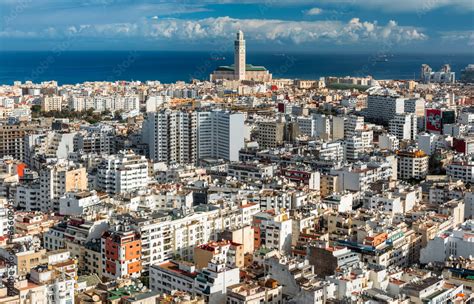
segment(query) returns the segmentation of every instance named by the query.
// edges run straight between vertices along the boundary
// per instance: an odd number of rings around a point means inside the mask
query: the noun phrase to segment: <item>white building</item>
[[[396,114],[401,114],[405,112],[404,106],[405,102],[405,99],[400,97],[393,94],[369,94],[367,102],[367,107],[365,110],[365,117],[369,119],[374,121],[378,121],[382,123],[387,123],[394,118]]]
[[[415,114],[408,114],[402,113],[404,114],[396,114],[392,120],[390,120],[389,125],[390,134],[394,135],[400,140],[415,140],[417,133],[417,118]]]
[[[148,183],[148,162],[144,156],[136,155],[131,151],[122,151],[117,154],[106,157],[98,167],[96,181],[98,188],[110,194],[121,194],[135,191],[146,187]]]
[[[461,180],[465,183],[474,183],[474,160],[466,158],[467,159],[459,159],[454,161],[446,167],[446,175],[453,179],[457,180]]]
[[[59,163],[54,165],[48,165],[42,168],[39,175],[40,189],[40,194],[39,199],[41,211],[49,211],[53,210],[57,212],[59,211],[59,199],[65,192],[76,190],[87,190],[87,174],[85,168],[83,167],[72,166],[66,163]],[[33,191],[30,195],[34,194],[34,188]]]
[[[100,204],[100,200],[97,195],[96,191],[76,191],[74,192],[66,192],[64,196],[59,199],[59,214],[63,215],[76,216],[81,216],[86,213],[89,208],[96,205]]]
[[[425,248],[422,248],[420,258],[420,262],[424,264],[432,262],[444,262],[451,256],[456,258],[460,257],[469,258],[474,252],[474,220],[468,220],[462,224],[461,227],[440,232],[434,239],[430,240]]]
[[[378,144],[380,149],[385,150],[395,151],[399,149],[399,140],[395,135],[389,134],[381,134],[383,135],[379,135],[379,142]]]
[[[230,161],[239,161],[239,150],[244,147],[244,114],[240,113],[225,111],[217,111],[199,112],[195,112],[196,117],[197,141],[197,153],[198,159],[209,158],[221,158]]]
[[[289,216],[289,213],[283,213],[274,215],[267,212],[261,212],[254,215],[254,228],[259,237],[261,246],[271,249],[276,249],[280,251],[290,252],[291,248],[292,232],[292,220]]]
[[[241,113],[236,113],[218,110],[214,111],[198,111],[190,112],[170,110],[163,110],[161,111],[148,113],[142,129],[142,140],[148,144],[150,158],[157,162],[176,163],[184,164],[193,163],[202,158],[220,158],[232,161],[238,161],[238,151],[244,147],[244,115]]]
[[[429,157],[421,150],[416,150],[414,151],[397,151],[397,171],[399,179],[416,179],[420,180],[425,178],[427,176],[428,172]]]

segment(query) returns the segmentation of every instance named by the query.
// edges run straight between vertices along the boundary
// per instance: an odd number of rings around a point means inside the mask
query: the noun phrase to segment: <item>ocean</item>
[[[158,80],[164,83],[169,83],[181,80],[188,81],[193,78],[202,79],[209,79],[209,75],[218,65],[229,65],[233,63],[233,53],[227,53],[216,55],[212,52],[154,51],[53,51],[49,52],[0,52],[0,84],[12,84],[14,80],[24,81],[29,80],[36,82],[55,80],[60,84],[73,84],[88,81],[141,80]],[[247,52],[247,63],[264,66],[272,73],[274,78],[316,79],[326,76],[363,76],[370,75],[377,79],[419,79],[420,66],[424,63],[429,64],[435,71],[440,69],[443,64],[450,64],[458,79],[462,68],[474,62],[474,53],[469,55],[432,55],[410,54],[393,54],[381,55],[376,53],[360,54],[332,54]]]

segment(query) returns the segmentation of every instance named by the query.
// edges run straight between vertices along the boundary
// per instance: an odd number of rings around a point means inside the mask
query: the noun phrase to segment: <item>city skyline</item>
[[[474,4],[470,1],[398,1],[396,5],[383,1],[351,1],[347,0],[329,1],[162,1],[114,1],[110,0],[64,1],[59,4],[53,1],[21,1],[5,0],[0,2],[3,22],[0,32],[0,50],[50,50],[62,44],[66,50],[186,50],[214,50],[226,41],[236,30],[242,30],[253,47],[248,51],[281,50],[320,52],[330,51],[347,52],[371,52],[383,49],[395,53],[424,49],[428,53],[469,53],[474,43]]]

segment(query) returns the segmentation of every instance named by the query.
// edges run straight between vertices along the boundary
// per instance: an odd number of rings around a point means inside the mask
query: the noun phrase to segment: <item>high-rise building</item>
[[[227,111],[217,111],[199,112],[195,112],[196,119],[197,141],[197,153],[198,159],[209,158],[221,158],[225,160],[238,161],[239,157],[239,150],[244,147],[244,117],[243,113],[235,113]]]
[[[455,81],[455,73],[451,71],[451,68],[449,64],[445,64],[441,69],[441,70],[437,72],[433,72],[430,66],[424,63],[421,67],[421,76],[420,78],[422,83],[454,83]]]
[[[196,126],[193,117],[192,112],[185,111],[171,110],[167,109],[148,113],[142,129],[142,140],[148,144],[149,152],[149,157],[155,162],[178,163],[184,164],[196,162],[195,142],[196,132]]]
[[[19,160],[23,160],[24,156],[25,147],[24,146],[25,140],[24,142],[25,135],[29,134],[33,132],[37,126],[30,124],[19,123],[21,124],[13,124],[15,125],[6,124],[0,125],[0,157],[9,156]]]
[[[258,128],[258,132],[257,141],[261,149],[275,148],[283,144],[284,139],[284,135],[285,123],[280,121],[262,121],[257,124]]]
[[[203,158],[220,158],[232,161],[238,161],[238,151],[244,147],[244,114],[220,110],[212,111],[197,111],[193,112],[176,110],[160,110],[162,111],[148,113],[142,129],[142,140],[148,144],[150,158],[157,162],[188,164],[194,163]]]

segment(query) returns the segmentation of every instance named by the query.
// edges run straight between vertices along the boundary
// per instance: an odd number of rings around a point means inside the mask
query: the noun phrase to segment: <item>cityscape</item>
[[[56,45],[62,38],[67,47],[54,49],[37,66],[26,61],[33,49],[23,50],[24,43],[41,37],[42,20],[26,34],[22,17],[38,4],[22,0],[3,18],[5,31],[0,32],[0,42],[11,42],[18,50],[0,47],[0,82],[0,304],[175,304],[287,304],[369,304],[474,303],[474,90],[474,54],[471,39],[461,60],[439,55],[440,60],[411,63],[398,70],[393,61],[407,58],[393,50],[393,41],[374,52],[358,67],[314,77],[291,77],[301,62],[284,48],[307,48],[329,37],[357,40],[355,48],[371,47],[384,38],[423,44],[433,32],[421,27],[350,19],[348,27],[335,20],[315,21],[309,19],[349,8],[359,13],[358,1],[340,1],[339,5],[313,1],[322,7],[306,7],[306,2],[254,4],[229,1],[217,4],[162,2],[93,1],[75,5],[73,0],[51,6],[47,0],[41,16],[50,10],[78,10],[92,20],[97,6],[112,13],[134,14],[137,7],[169,9],[173,18],[150,17],[159,33],[123,26],[111,38],[104,13],[103,25],[70,27],[69,31],[82,38],[73,43],[51,29],[38,47],[48,39]],[[193,51],[196,36],[206,45],[208,27],[219,27],[219,46],[206,52],[204,61],[169,60],[182,80],[160,81],[160,70],[153,79],[135,80],[130,70],[140,59],[142,51],[128,51],[122,62],[106,73],[106,59],[94,59],[100,80],[80,74],[90,80],[70,84],[67,74],[82,73],[71,65],[59,66],[61,56],[70,56],[69,45],[109,40],[112,47],[125,31],[132,47],[139,33],[146,33],[146,39],[172,39]],[[242,15],[256,6],[261,14],[302,13],[301,23],[280,19],[242,19],[227,17],[181,20],[180,14],[212,14],[224,7]],[[418,18],[456,7],[461,26],[466,16],[474,18],[474,2],[426,2],[415,11]],[[380,10],[380,20],[398,10],[391,5],[369,0],[360,12]],[[383,78],[371,75],[375,67],[401,77]],[[271,36],[262,38],[254,26],[281,36],[276,44]],[[267,55],[252,56],[257,47],[267,48]],[[78,65],[88,56],[77,51]],[[332,47],[342,53],[344,49],[337,40]],[[411,7],[408,1],[400,1],[400,9]],[[302,35],[300,27],[318,31]],[[190,36],[176,31],[182,24]],[[26,59],[22,64],[12,58],[18,55]],[[189,64],[194,72],[179,72]],[[335,33],[319,24],[335,26]],[[57,73],[57,78],[43,80],[51,74]],[[10,82],[20,72],[25,75]]]

